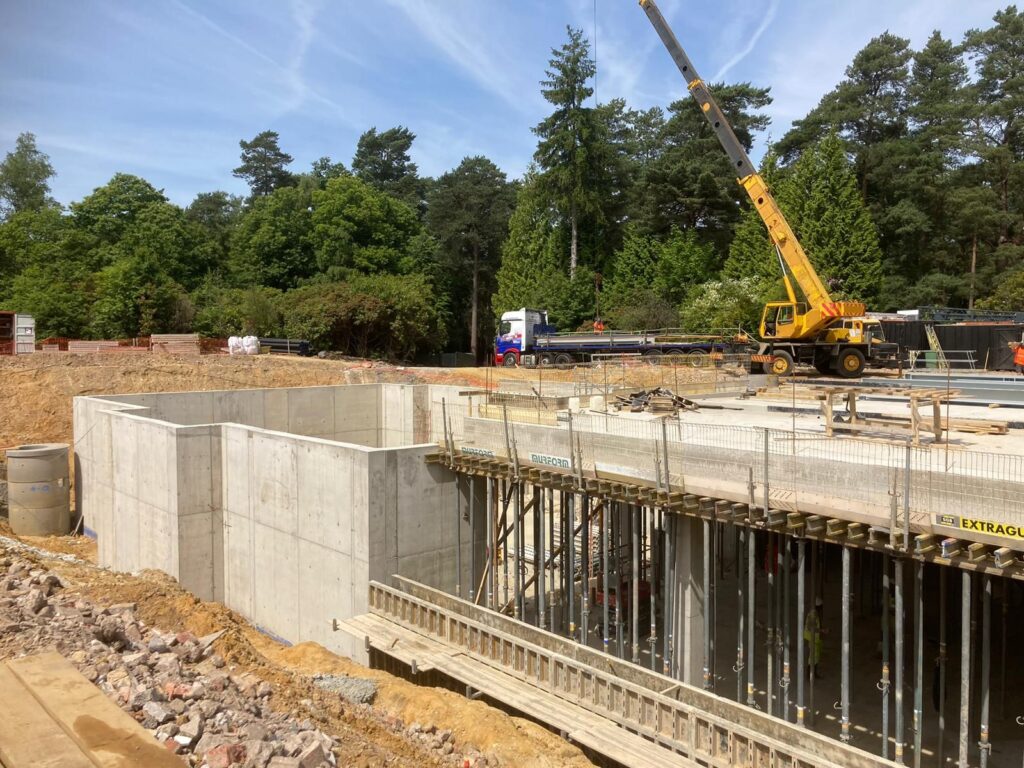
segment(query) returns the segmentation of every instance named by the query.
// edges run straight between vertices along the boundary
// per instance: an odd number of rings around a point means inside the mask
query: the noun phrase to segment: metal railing
[[[531,451],[572,459],[585,476],[629,475],[656,485],[667,476],[674,490],[711,495],[716,489],[721,497],[761,505],[766,484],[772,506],[791,511],[851,511],[851,519],[889,520],[894,498],[902,515],[907,512],[916,529],[943,516],[1024,525],[1024,456],[941,447],[921,447],[854,437],[835,439],[816,432],[686,422],[681,419],[649,419],[625,414],[582,412],[557,420],[549,412],[535,418],[534,409],[489,408],[479,396],[474,404],[433,404],[432,437],[435,442],[489,455],[510,457],[513,450],[526,462]],[[447,411],[447,430],[443,427],[442,410]]]

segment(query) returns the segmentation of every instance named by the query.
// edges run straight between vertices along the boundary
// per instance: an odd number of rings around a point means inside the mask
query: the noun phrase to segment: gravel
[[[323,690],[335,693],[351,703],[358,704],[372,704],[376,696],[377,689],[376,683],[368,679],[325,674],[313,676],[314,683]]]

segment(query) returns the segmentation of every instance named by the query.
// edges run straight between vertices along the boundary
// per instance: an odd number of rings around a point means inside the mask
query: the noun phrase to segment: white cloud
[[[731,70],[748,56],[754,50],[762,36],[774,20],[779,6],[779,0],[772,0],[764,14],[758,27],[750,37],[744,48],[739,52],[731,57],[726,63],[721,66],[712,79],[713,82],[722,82]]]
[[[496,18],[491,18],[485,26],[474,24],[469,9],[475,7],[464,3],[430,3],[419,0],[387,0],[389,4],[401,10],[425,40],[440,51],[469,78],[519,112],[528,111],[531,100],[529,93],[524,93],[522,80],[517,77],[522,65],[513,49],[517,43],[512,32]],[[491,5],[492,10],[501,6]]]

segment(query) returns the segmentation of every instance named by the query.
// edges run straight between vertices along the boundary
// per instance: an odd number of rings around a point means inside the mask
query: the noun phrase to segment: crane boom
[[[654,0],[638,0],[688,85],[688,90],[700,108],[730,160],[739,182],[743,186],[764,223],[771,239],[806,299],[808,312],[800,314],[787,336],[795,338],[805,337],[818,331],[837,317],[847,317],[864,314],[865,308],[861,302],[833,301],[763,179],[756,170],[724,114],[672,31]],[[796,303],[788,277],[783,273],[790,302]]]

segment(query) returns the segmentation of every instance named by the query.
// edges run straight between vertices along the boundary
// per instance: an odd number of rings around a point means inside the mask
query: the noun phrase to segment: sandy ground
[[[397,722],[432,724],[439,729],[451,729],[458,743],[475,745],[492,765],[546,768],[588,766],[593,764],[575,747],[536,724],[443,689],[421,687],[381,671],[369,670],[310,642],[287,648],[257,631],[244,618],[220,604],[201,602],[162,573],[118,574],[95,567],[95,543],[82,537],[25,538],[21,541],[51,552],[75,555],[79,564],[51,560],[46,564],[68,579],[70,586],[98,604],[137,603],[140,617],[157,628],[187,630],[198,636],[222,629],[228,630],[217,642],[217,650],[230,662],[244,667],[285,690],[283,704],[308,713],[318,724],[350,745],[347,766],[420,766],[423,754],[398,731],[384,727],[375,719],[326,701],[311,685],[307,676],[320,672],[373,678],[380,688],[374,707]],[[198,358],[124,354],[40,355],[21,358],[0,358],[0,448],[31,442],[72,442],[71,397],[78,395],[387,382],[418,383],[458,383],[473,387],[487,386],[496,372],[486,369],[414,369],[367,362],[291,358],[206,356]],[[0,536],[12,536],[5,520],[0,520]]]

